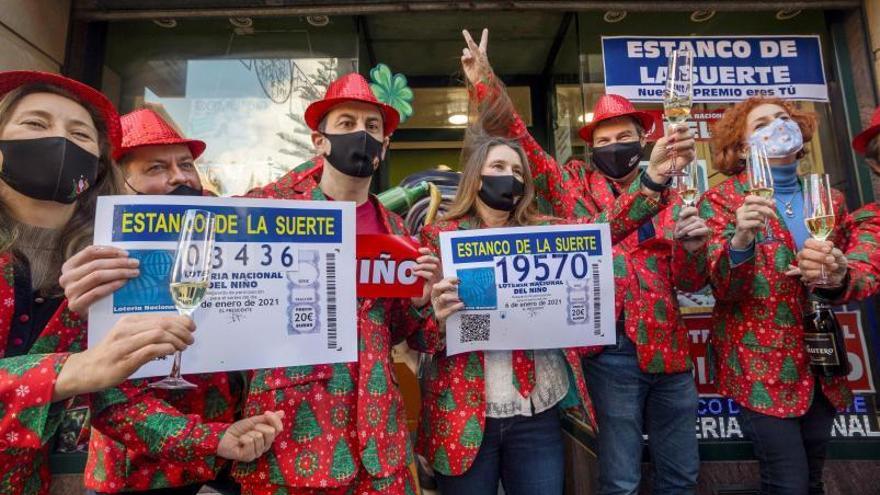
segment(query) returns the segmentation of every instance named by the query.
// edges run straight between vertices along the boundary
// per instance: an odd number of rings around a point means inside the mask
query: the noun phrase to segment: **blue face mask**
[[[803,149],[803,137],[799,125],[793,119],[788,119],[776,118],[768,125],[753,132],[749,139],[749,146],[756,146],[761,145],[765,148],[768,158],[782,158],[787,157]]]

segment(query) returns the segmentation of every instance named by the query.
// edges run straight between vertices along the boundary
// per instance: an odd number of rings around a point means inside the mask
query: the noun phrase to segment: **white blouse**
[[[528,398],[523,398],[513,383],[512,351],[484,351],[484,362],[486,406],[486,417],[505,418],[518,415],[529,416],[543,412],[551,408],[564,398],[569,389],[569,379],[566,361],[561,351],[554,349],[534,351],[536,383]]]

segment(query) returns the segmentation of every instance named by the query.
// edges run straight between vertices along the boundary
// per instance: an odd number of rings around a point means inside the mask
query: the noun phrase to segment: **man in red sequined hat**
[[[249,461],[263,454],[281,429],[281,414],[269,412],[237,421],[244,384],[243,373],[189,374],[185,378],[198,387],[183,394],[148,387],[149,379],[131,380],[92,396],[89,456],[85,471],[85,486],[99,493],[173,493],[177,495],[196,494],[204,484],[230,489],[234,484],[229,474],[230,461]],[[131,193],[201,195],[201,185],[192,161],[206,149],[203,142],[184,138],[155,110],[146,107],[121,117],[122,143],[116,154],[124,172],[126,184]],[[60,283],[74,307],[85,313],[94,301],[113,292],[139,274],[138,261],[119,249],[107,246],[90,246],[70,258],[63,266]]]
[[[849,236],[844,246],[834,246],[831,242],[808,239],[804,244],[804,248],[798,254],[798,267],[805,284],[818,280],[824,271],[832,280],[838,280],[843,273],[842,285],[836,289],[815,289],[819,295],[836,303],[843,303],[865,299],[880,293],[880,202],[876,201],[852,212],[841,222]],[[868,127],[856,136],[852,142],[853,149],[864,157],[866,163],[872,172],[880,178],[880,106],[874,111]]]
[[[653,487],[656,493],[694,493],[699,469],[698,446],[694,428],[698,397],[689,353],[688,332],[678,311],[677,290],[692,292],[706,286],[706,242],[709,232],[694,206],[683,206],[679,194],[670,189],[672,170],[682,168],[695,159],[695,142],[686,125],[677,127],[647,150],[647,135],[653,127],[653,119],[620,95],[606,94],[597,101],[591,122],[581,128],[579,134],[590,147],[590,164],[574,159],[561,168],[531,136],[490,67],[486,53],[488,34],[485,30],[478,46],[466,31],[462,65],[481,109],[489,105],[507,105],[509,120],[493,130],[517,139],[526,151],[536,182],[547,187],[538,191],[556,216],[610,222],[614,244],[615,312],[617,319],[617,344],[588,351],[582,363],[598,421],[599,494],[637,493],[640,482],[643,433],[647,432],[654,465]],[[646,222],[627,232],[624,219],[649,211]],[[643,156],[649,161],[644,172],[638,166]]]
[[[122,145],[117,155],[117,162],[123,170],[127,187],[132,193],[143,194],[202,195],[202,185],[194,162],[204,151],[206,147],[204,142],[182,137],[176,128],[153,108],[142,108],[120,117],[123,130]]]
[[[272,449],[254,463],[239,463],[233,472],[245,495],[310,494],[415,494],[415,487],[407,465],[411,456],[403,402],[392,367],[391,346],[405,339],[413,349],[433,348],[438,332],[426,330],[430,284],[426,282],[424,296],[411,299],[359,298],[357,311],[359,351],[357,362],[258,370],[251,372],[245,415],[278,409],[285,412],[284,429]],[[374,82],[372,86],[359,74],[343,75],[330,84],[324,98],[311,104],[304,113],[317,155],[274,183],[251,191],[247,196],[264,198],[354,201],[357,205],[357,234],[409,235],[401,218],[388,210],[369,192],[373,174],[385,159],[391,136],[413,97],[402,75],[392,76],[387,66],[381,65],[371,71]],[[430,281],[439,277],[439,260],[424,249],[413,272]],[[378,94],[396,106],[376,99]]]

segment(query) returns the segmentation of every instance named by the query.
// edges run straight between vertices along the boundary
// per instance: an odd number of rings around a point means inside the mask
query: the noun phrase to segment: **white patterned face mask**
[[[791,155],[799,151],[803,148],[803,137],[798,123],[791,119],[784,119],[780,117],[775,119],[768,125],[753,132],[749,139],[749,146],[761,145],[765,148],[768,158],[783,158]]]

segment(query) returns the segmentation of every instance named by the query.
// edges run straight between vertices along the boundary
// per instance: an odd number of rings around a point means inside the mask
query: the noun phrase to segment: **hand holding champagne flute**
[[[750,147],[747,161],[748,185],[748,190],[749,194],[757,196],[767,200],[774,200],[774,186],[773,177],[765,148],[760,145]],[[769,223],[769,216],[765,216],[764,222],[765,224],[764,239],[761,243],[767,243],[775,241],[772,234]],[[775,201],[772,206],[775,210]]]
[[[804,220],[806,227],[812,238],[821,241],[826,241],[833,231],[835,224],[835,219],[829,174],[810,174],[804,177],[802,187],[804,210]],[[828,286],[830,282],[823,264],[820,268],[821,272],[819,278],[812,284],[819,287]]]
[[[179,315],[190,316],[206,297],[210,281],[215,232],[215,218],[213,213],[205,210],[189,209],[185,213],[181,226],[176,255],[170,278],[170,291]],[[151,383],[150,387],[166,389],[189,389],[197,387],[181,377],[181,352],[177,351],[175,355],[171,372],[169,376],[160,381]]]

